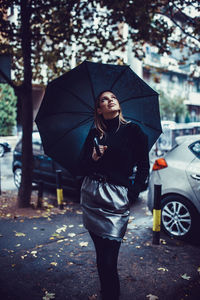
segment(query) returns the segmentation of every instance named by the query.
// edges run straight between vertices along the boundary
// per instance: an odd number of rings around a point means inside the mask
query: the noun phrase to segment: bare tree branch
[[[199,42],[199,39],[194,36],[188,32],[184,30],[184,28],[175,21],[172,15],[170,16],[160,12],[156,13],[163,16],[164,16],[168,18],[180,29],[181,29],[182,32],[186,35],[194,39]]]

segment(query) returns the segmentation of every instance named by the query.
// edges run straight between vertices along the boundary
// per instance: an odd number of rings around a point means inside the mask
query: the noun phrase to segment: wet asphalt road
[[[94,247],[87,232],[82,225],[82,217],[79,203],[68,203],[63,214],[49,217],[30,219],[19,218],[11,220],[0,219],[0,293],[1,299],[23,300],[28,299],[33,300],[42,299],[46,294],[46,299],[54,299],[62,300],[66,299],[70,300],[89,299],[92,295],[99,294],[99,283],[96,268]],[[152,218],[146,207],[145,193],[141,193],[141,200],[134,204],[131,209],[131,216],[125,239],[121,247],[118,266],[121,285],[121,300],[134,300],[151,299],[149,295],[154,295],[163,300],[199,299],[200,289],[200,246],[171,239],[162,233],[160,245],[152,245]]]

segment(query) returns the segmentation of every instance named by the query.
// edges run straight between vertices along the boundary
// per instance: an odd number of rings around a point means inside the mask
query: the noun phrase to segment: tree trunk
[[[18,195],[18,206],[22,208],[30,206],[30,202],[32,187],[32,168],[33,164],[32,143],[33,114],[32,103],[32,79],[31,56],[31,37],[30,24],[31,10],[29,6],[30,0],[20,0],[21,16],[21,33],[22,51],[24,66],[24,80],[22,85],[20,89],[20,94],[22,102],[22,158],[22,179],[21,184]]]

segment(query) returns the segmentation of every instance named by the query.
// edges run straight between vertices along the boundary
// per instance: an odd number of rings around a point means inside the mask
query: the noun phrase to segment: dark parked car
[[[10,152],[11,150],[11,149],[10,145],[6,142],[2,140],[0,140],[0,157],[3,157],[6,152]]]
[[[40,137],[39,132],[33,132],[32,136],[33,146],[34,165],[33,172],[33,184],[38,184],[41,180],[47,188],[53,188],[56,192],[56,170],[62,170],[62,186],[65,193],[74,196],[79,196],[79,191],[80,185],[68,171],[59,165],[46,155],[45,156]],[[14,178],[15,185],[19,188],[21,180],[22,168],[22,140],[20,139],[16,146],[14,150],[13,157],[13,167],[12,165],[13,170]]]

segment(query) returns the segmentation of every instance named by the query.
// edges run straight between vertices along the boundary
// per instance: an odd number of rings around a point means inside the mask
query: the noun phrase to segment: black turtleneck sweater
[[[119,116],[113,119],[105,120],[106,128],[106,135],[100,140],[98,132],[95,128],[91,129],[85,142],[80,160],[80,166],[81,174],[85,176],[91,175],[95,173],[99,173],[106,176],[108,178],[108,182],[118,185],[122,185],[128,187],[130,182],[129,178],[133,173],[133,167],[137,165],[137,171],[134,183],[137,188],[142,186],[145,182],[149,172],[148,140],[146,135],[142,131],[139,126],[131,122],[126,124],[119,124]],[[92,160],[92,155],[94,144],[94,137],[97,136],[100,145],[105,145],[108,147],[105,151],[103,156],[97,161]]]

